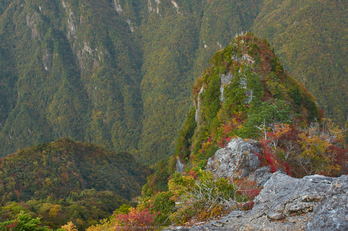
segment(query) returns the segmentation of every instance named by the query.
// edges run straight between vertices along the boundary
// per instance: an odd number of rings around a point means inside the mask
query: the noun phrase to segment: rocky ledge
[[[327,177],[319,175],[308,176],[301,179],[294,178],[279,172],[275,172],[265,184],[259,195],[254,200],[255,204],[252,210],[248,211],[233,211],[228,215],[218,220],[195,226],[189,228],[177,227],[173,230],[188,230],[192,231],[211,230],[348,230],[348,176],[346,175],[337,178]]]
[[[235,210],[228,215],[218,220],[197,224],[192,227],[176,227],[171,230],[188,230],[192,231],[211,230],[331,230],[348,230],[348,174],[337,178],[318,175],[307,176],[301,179],[291,177],[280,171],[271,174],[268,167],[257,168],[259,164],[255,154],[259,151],[255,142],[251,141],[244,141],[241,139],[235,139],[230,142],[225,149],[221,149],[208,161],[207,170],[214,171],[215,177],[222,177],[235,178],[246,177],[257,182],[263,188],[260,193],[254,200],[254,206],[252,210],[246,211]]]

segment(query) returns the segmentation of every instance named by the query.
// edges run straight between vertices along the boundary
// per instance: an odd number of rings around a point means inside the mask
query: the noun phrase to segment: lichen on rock
[[[236,138],[238,139],[233,139],[228,143],[226,147],[218,150],[213,157],[209,158],[207,163],[206,170],[213,172],[214,177],[218,178],[223,177],[230,179],[240,178],[249,176],[250,173],[254,171],[259,167],[261,163],[255,153],[259,153],[261,152],[258,146],[258,142],[252,140],[246,141],[240,138]]]

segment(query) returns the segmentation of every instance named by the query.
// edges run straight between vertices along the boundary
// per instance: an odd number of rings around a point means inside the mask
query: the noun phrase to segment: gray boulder
[[[249,176],[249,174],[256,170],[260,166],[260,162],[257,155],[254,153],[261,153],[261,150],[259,148],[259,143],[253,140],[246,141],[240,138],[236,138],[238,139],[233,139],[227,144],[225,148],[219,149],[212,158],[209,159],[206,166],[206,170],[211,171],[216,179],[217,178],[222,177],[230,179],[240,178]]]
[[[254,181],[256,182],[258,187],[260,187],[264,185],[271,177],[272,175],[271,170],[269,166],[265,166],[260,168],[259,168],[253,172],[248,176],[248,180],[250,181]]]

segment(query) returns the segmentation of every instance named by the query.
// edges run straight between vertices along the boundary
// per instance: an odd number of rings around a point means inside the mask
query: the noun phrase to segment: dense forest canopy
[[[92,224],[97,223],[100,219],[107,218],[112,212],[123,204],[131,204],[130,200],[139,195],[147,177],[150,173],[149,169],[142,164],[137,162],[131,154],[109,152],[99,146],[88,143],[80,143],[64,138],[50,143],[45,143],[22,150],[0,159],[0,215],[0,221],[17,217],[22,210],[44,219],[46,224],[58,228],[70,221],[74,221],[82,230]]]

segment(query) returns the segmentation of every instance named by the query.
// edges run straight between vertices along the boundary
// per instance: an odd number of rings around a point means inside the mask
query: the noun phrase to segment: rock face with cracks
[[[259,195],[254,200],[255,204],[252,210],[248,211],[233,211],[228,215],[217,221],[212,221],[202,225],[198,225],[188,228],[177,228],[177,230],[189,230],[193,231],[208,230],[348,230],[348,176],[346,175],[336,178],[317,175],[307,176],[301,179],[291,177],[280,172],[275,172],[265,184]]]
[[[233,139],[227,144],[225,148],[219,149],[212,158],[209,159],[207,163],[206,170],[211,171],[216,178],[221,177],[232,179],[246,177],[260,166],[260,162],[256,154],[262,153],[259,148],[258,142],[252,140],[246,141],[240,138],[236,138],[238,139]]]

